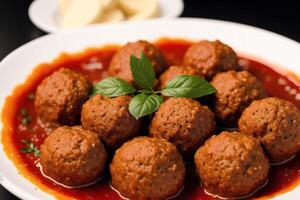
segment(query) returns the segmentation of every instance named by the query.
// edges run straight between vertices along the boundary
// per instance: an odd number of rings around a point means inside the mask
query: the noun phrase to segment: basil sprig
[[[95,84],[93,91],[93,95],[100,94],[109,97],[114,97],[129,94],[134,94],[134,96],[131,100],[129,106],[129,111],[133,117],[137,119],[151,114],[156,111],[163,102],[163,99],[161,95],[173,97],[178,97],[197,98],[212,94],[216,92],[215,88],[211,84],[205,80],[196,76],[186,75],[181,75],[177,76],[171,80],[163,90],[159,91],[154,91],[153,87],[155,80],[155,73],[152,65],[149,59],[142,53],[140,59],[132,55],[130,57],[130,64],[132,75],[136,84],[140,87],[139,91],[127,82],[119,78],[114,77],[110,77],[103,80]]]

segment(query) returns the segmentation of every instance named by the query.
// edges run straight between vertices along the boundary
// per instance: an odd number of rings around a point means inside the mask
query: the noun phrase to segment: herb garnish
[[[170,81],[168,83],[165,89],[164,88],[161,92],[164,96],[185,97],[193,98],[197,98],[211,94],[215,93],[216,91],[209,82],[205,81],[205,80],[195,76],[189,75],[179,75],[174,78]]]
[[[26,126],[30,124],[32,120],[32,117],[28,115],[29,116],[24,117],[21,121],[22,125]]]
[[[30,116],[28,112],[25,108],[21,108],[20,111],[21,116],[23,117],[21,121],[21,124],[25,126],[27,126],[32,120],[32,116]]]
[[[107,78],[95,84],[94,88],[93,89],[93,95],[97,94],[101,94],[108,97],[112,97],[121,96],[121,95],[134,93],[136,90],[135,88],[125,81],[119,78],[115,78],[109,77],[111,78]]]
[[[147,89],[153,91],[153,88],[152,88],[155,81],[155,73],[153,69],[152,64],[148,58],[142,53],[140,59],[132,55],[130,57],[130,65],[132,74],[135,81],[140,88]]]
[[[138,119],[141,117],[151,114],[157,110],[163,101],[161,94],[165,96],[176,97],[180,97],[197,98],[212,94],[216,92],[215,88],[211,84],[205,80],[195,76],[187,75],[181,75],[177,76],[171,80],[163,90],[159,91],[154,91],[153,87],[155,80],[155,73],[152,65],[149,59],[142,53],[140,59],[132,55],[130,57],[130,65],[132,74],[135,82],[140,88],[139,90],[136,89],[131,85],[127,82],[119,78],[114,77],[110,77],[103,80],[99,82],[94,86],[92,95],[99,94],[109,97],[114,97],[127,94],[135,94],[130,103],[129,108],[131,115]]]
[[[137,119],[144,116],[151,114],[157,110],[162,102],[163,102],[163,98],[161,96],[154,93],[150,94],[141,93],[133,97],[129,105],[129,110],[132,115]]]
[[[40,150],[36,147],[34,143],[28,140],[22,140],[22,144],[23,142],[26,146],[26,147],[21,149],[20,151],[23,153],[33,153],[35,157],[39,157],[40,155]]]
[[[21,108],[20,110],[20,114],[23,116],[27,116],[28,115],[28,111],[24,108]]]
[[[35,98],[35,94],[34,93],[30,93],[27,95],[27,99],[31,101],[33,101]]]

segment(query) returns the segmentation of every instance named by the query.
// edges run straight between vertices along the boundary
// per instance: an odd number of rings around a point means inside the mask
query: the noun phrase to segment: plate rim
[[[40,42],[48,39],[54,37],[63,37],[70,34],[74,34],[79,33],[82,31],[86,31],[96,29],[101,27],[98,26],[92,26],[81,29],[70,30],[63,32],[49,34],[33,40],[21,46],[10,53],[1,60],[0,65],[0,72],[7,62],[20,52],[27,48]],[[200,23],[203,22],[209,22],[227,24],[248,28],[261,32],[262,31],[268,34],[270,34],[282,40],[288,41],[292,45],[296,45],[300,49],[300,43],[287,37],[281,35],[270,31],[255,27],[248,25],[238,23],[219,20],[209,19],[187,18],[181,18],[177,19],[165,19],[163,20],[166,24],[169,21],[175,22],[173,21],[196,21]],[[34,199],[37,197],[31,195],[31,194],[21,190],[17,191],[15,190],[19,187],[13,182],[7,181],[0,181],[0,184],[8,190],[13,194],[21,199],[25,197],[27,199]],[[134,24],[157,23],[162,23],[161,19],[155,19],[157,20],[152,20],[140,22],[130,22],[130,24]],[[121,25],[115,24],[109,24],[105,26],[108,27],[120,26]],[[6,176],[0,172],[2,177]],[[2,137],[2,130],[0,134]],[[1,109],[3,105],[0,105]],[[278,197],[282,195],[280,193]],[[127,25],[122,25],[123,27]],[[27,179],[21,175],[23,178]],[[32,182],[31,184],[35,186]],[[2,120],[0,123],[2,124]],[[42,192],[46,193],[45,191]],[[1,111],[2,114],[2,108]],[[277,200],[277,195],[276,198]]]

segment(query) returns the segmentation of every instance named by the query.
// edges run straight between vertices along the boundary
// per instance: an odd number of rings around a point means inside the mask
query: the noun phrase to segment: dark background
[[[182,15],[184,17],[195,17],[219,19],[237,22],[259,27],[284,35],[299,42],[300,42],[300,7],[297,3],[297,1],[268,1],[264,0],[258,1],[241,0],[237,1],[229,0],[185,0],[185,9]],[[27,12],[31,0],[1,0],[0,13],[0,60],[2,59],[10,52],[21,45],[29,41],[46,34],[34,26],[30,21]],[[4,200],[17,199],[0,186],[0,200]]]

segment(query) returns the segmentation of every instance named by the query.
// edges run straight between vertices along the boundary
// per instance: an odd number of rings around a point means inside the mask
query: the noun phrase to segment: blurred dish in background
[[[172,18],[180,16],[183,11],[184,5],[183,0],[34,0],[29,8],[29,16],[31,20],[37,27],[46,32],[54,32],[83,27],[91,24],[112,23],[127,21],[142,20],[152,18]]]

